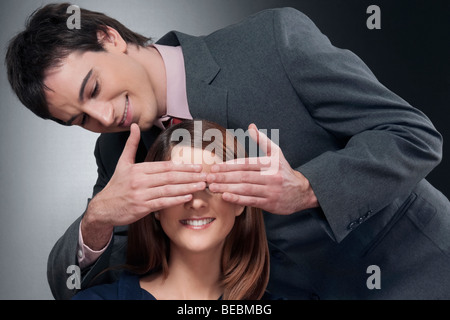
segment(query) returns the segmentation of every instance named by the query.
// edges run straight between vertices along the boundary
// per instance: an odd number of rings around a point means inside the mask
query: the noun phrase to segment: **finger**
[[[206,183],[207,174],[203,172],[201,173],[179,172],[169,172],[165,173],[160,173],[154,174],[140,175],[134,179],[134,188],[137,189],[142,188],[144,189],[157,187],[162,186],[170,186],[182,184],[193,184],[202,182]]]
[[[209,185],[209,191],[216,193],[232,193],[237,195],[248,196],[259,197],[264,198],[269,196],[270,194],[267,186],[258,184],[218,184],[214,183]]]
[[[241,171],[259,171],[268,169],[271,165],[271,157],[253,157],[251,158],[234,159],[221,163],[215,164],[211,167],[210,172],[214,173],[218,172]]]
[[[145,162],[134,165],[144,174],[164,173],[173,171],[174,172],[199,172],[203,170],[203,166],[198,164],[177,164],[171,161],[157,161],[153,162]]]
[[[225,201],[236,204],[244,206],[249,206],[258,208],[262,208],[266,205],[267,201],[265,198],[250,196],[239,195],[231,193],[223,193],[221,198]]]
[[[151,212],[157,211],[170,207],[172,207],[183,204],[191,200],[192,198],[192,194],[180,196],[172,197],[167,197],[149,200],[146,204],[147,204],[148,208],[150,208]]]
[[[130,128],[130,134],[118,162],[118,165],[122,163],[134,164],[135,162],[136,153],[139,145],[140,139],[140,130],[138,126],[138,125],[133,123]]]
[[[146,201],[154,200],[159,198],[176,197],[189,195],[199,191],[205,190],[206,186],[206,182],[201,182],[197,183],[184,184],[174,185],[166,185],[152,188],[147,190],[146,195]]]
[[[255,124],[254,125],[253,123],[249,125],[248,129],[250,137],[256,142],[261,150],[268,156],[272,156],[274,152],[279,150],[278,146],[274,143],[263,133],[259,131]]]
[[[206,178],[207,183],[211,184],[214,183],[242,183],[263,184],[267,184],[269,181],[269,176],[261,175],[259,171],[232,171],[230,172],[224,172],[208,174]]]

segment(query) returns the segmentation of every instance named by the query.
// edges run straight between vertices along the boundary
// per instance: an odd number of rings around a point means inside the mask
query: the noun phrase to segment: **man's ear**
[[[126,53],[127,49],[127,43],[122,37],[119,33],[118,31],[111,27],[107,26],[106,27],[106,32],[99,30],[97,32],[97,37],[98,41],[103,47],[106,51],[116,51],[124,53]]]

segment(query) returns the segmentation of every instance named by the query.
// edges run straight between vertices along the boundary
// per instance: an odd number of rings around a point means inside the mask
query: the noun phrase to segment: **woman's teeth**
[[[181,220],[181,223],[185,225],[198,226],[202,226],[210,223],[215,219],[213,218],[208,218],[204,219],[188,220]]]

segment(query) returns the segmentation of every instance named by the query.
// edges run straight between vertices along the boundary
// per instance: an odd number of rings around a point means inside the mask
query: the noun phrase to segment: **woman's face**
[[[160,210],[156,217],[159,220],[164,231],[171,241],[171,247],[198,253],[210,250],[221,250],[225,239],[232,229],[235,222],[235,217],[240,215],[245,207],[225,202],[220,193],[211,193],[207,187],[205,190],[194,193],[192,198],[189,202],[162,210]],[[172,161],[188,163],[192,162],[194,158],[210,159],[212,155],[210,151],[188,147],[179,147],[175,146],[172,155]],[[211,164],[208,165],[203,162],[203,171],[209,172]]]

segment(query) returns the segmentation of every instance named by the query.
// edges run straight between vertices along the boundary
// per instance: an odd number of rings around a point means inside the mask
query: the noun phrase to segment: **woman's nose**
[[[193,193],[192,199],[188,202],[185,204],[190,208],[196,210],[198,210],[203,209],[208,207],[208,197],[205,191],[200,191]]]

